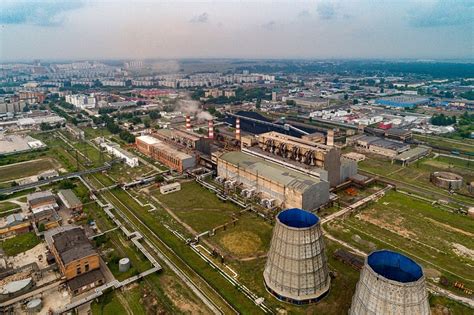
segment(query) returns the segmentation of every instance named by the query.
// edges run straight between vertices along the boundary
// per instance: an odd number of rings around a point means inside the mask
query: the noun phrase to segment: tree
[[[57,186],[61,189],[72,189],[76,187],[76,186],[71,180],[67,179],[66,179],[62,181],[61,181],[59,185]]]
[[[39,232],[44,232],[46,229],[44,223],[41,223],[38,227]]]
[[[156,182],[160,183],[164,182],[165,178],[161,175],[156,175],[155,180]]]
[[[261,99],[257,99],[256,104],[256,108],[259,109],[261,108]]]
[[[344,96],[344,100],[348,100],[349,97],[348,94],[345,94]]]

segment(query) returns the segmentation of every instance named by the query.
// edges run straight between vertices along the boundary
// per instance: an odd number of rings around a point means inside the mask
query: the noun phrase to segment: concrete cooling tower
[[[294,208],[280,212],[277,216],[276,224],[273,231],[272,239],[264,272],[264,279],[267,290],[280,300],[296,304],[305,304],[317,302],[329,292],[330,286],[330,278],[319,219],[316,215],[301,209]]]
[[[428,295],[425,284],[425,278],[421,267],[413,260],[399,253],[386,250],[382,250],[373,252],[367,257],[358,282],[349,313],[351,315],[373,315],[378,314],[393,315],[397,314],[424,315],[430,314],[430,309],[428,299]]]

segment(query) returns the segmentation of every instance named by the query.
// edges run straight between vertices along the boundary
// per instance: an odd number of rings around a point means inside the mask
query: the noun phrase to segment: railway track
[[[186,285],[192,289],[196,294],[209,308],[214,314],[236,314],[240,313],[203,278],[197,273],[171,248],[140,218],[126,205],[116,196],[110,191],[102,191],[101,196],[108,202],[114,206],[119,215],[131,225],[135,229],[148,239],[155,248],[154,252],[160,260],[164,261],[168,267],[176,273]],[[93,177],[102,187],[103,185],[97,178]]]

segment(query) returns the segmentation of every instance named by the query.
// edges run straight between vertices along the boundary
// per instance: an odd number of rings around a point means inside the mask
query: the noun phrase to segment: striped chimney
[[[187,131],[191,131],[192,127],[191,124],[191,119],[190,115],[186,115],[186,129]]]
[[[240,121],[240,118],[236,118],[236,125],[235,136],[237,140],[240,140],[241,138]]]
[[[214,139],[214,129],[213,120],[208,120],[208,138],[210,139]]]

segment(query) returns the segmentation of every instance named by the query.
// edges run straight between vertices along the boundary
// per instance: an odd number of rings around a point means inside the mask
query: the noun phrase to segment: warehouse
[[[177,149],[173,147],[169,144],[167,144],[160,140],[151,136],[141,136],[136,138],[136,146],[140,152],[146,155],[179,172],[183,172],[187,169],[192,168],[196,165],[196,161],[195,157],[186,153],[178,151]]]
[[[267,198],[274,199],[276,203],[288,208],[295,207],[310,210],[316,209],[325,204],[329,201],[329,182],[315,178],[268,161],[262,158],[251,155],[241,152],[228,152],[221,155],[218,159],[218,177],[240,184],[245,188],[255,189],[256,193],[260,193]]]
[[[105,148],[108,153],[120,159],[125,162],[128,166],[133,167],[135,167],[139,165],[138,157],[135,156],[129,152],[121,148],[119,144],[115,143],[107,142],[103,142],[99,144],[103,148]]]
[[[78,212],[82,211],[82,207],[83,207],[82,203],[71,189],[67,189],[63,190],[59,190],[58,195],[59,198],[64,207],[69,211]]]
[[[396,96],[392,97],[389,97],[375,100],[375,104],[380,105],[401,108],[413,108],[419,105],[426,105],[430,103],[430,99],[428,98],[423,98],[412,96]]]
[[[353,145],[358,149],[367,152],[381,155],[392,158],[401,153],[410,149],[410,145],[402,143],[383,139],[375,136],[357,135],[347,139],[347,144]]]
[[[416,147],[408,150],[401,153],[397,155],[393,158],[392,163],[397,162],[403,165],[404,166],[414,162],[424,157],[429,155],[431,153],[431,149],[430,147],[422,146],[418,146]]]

